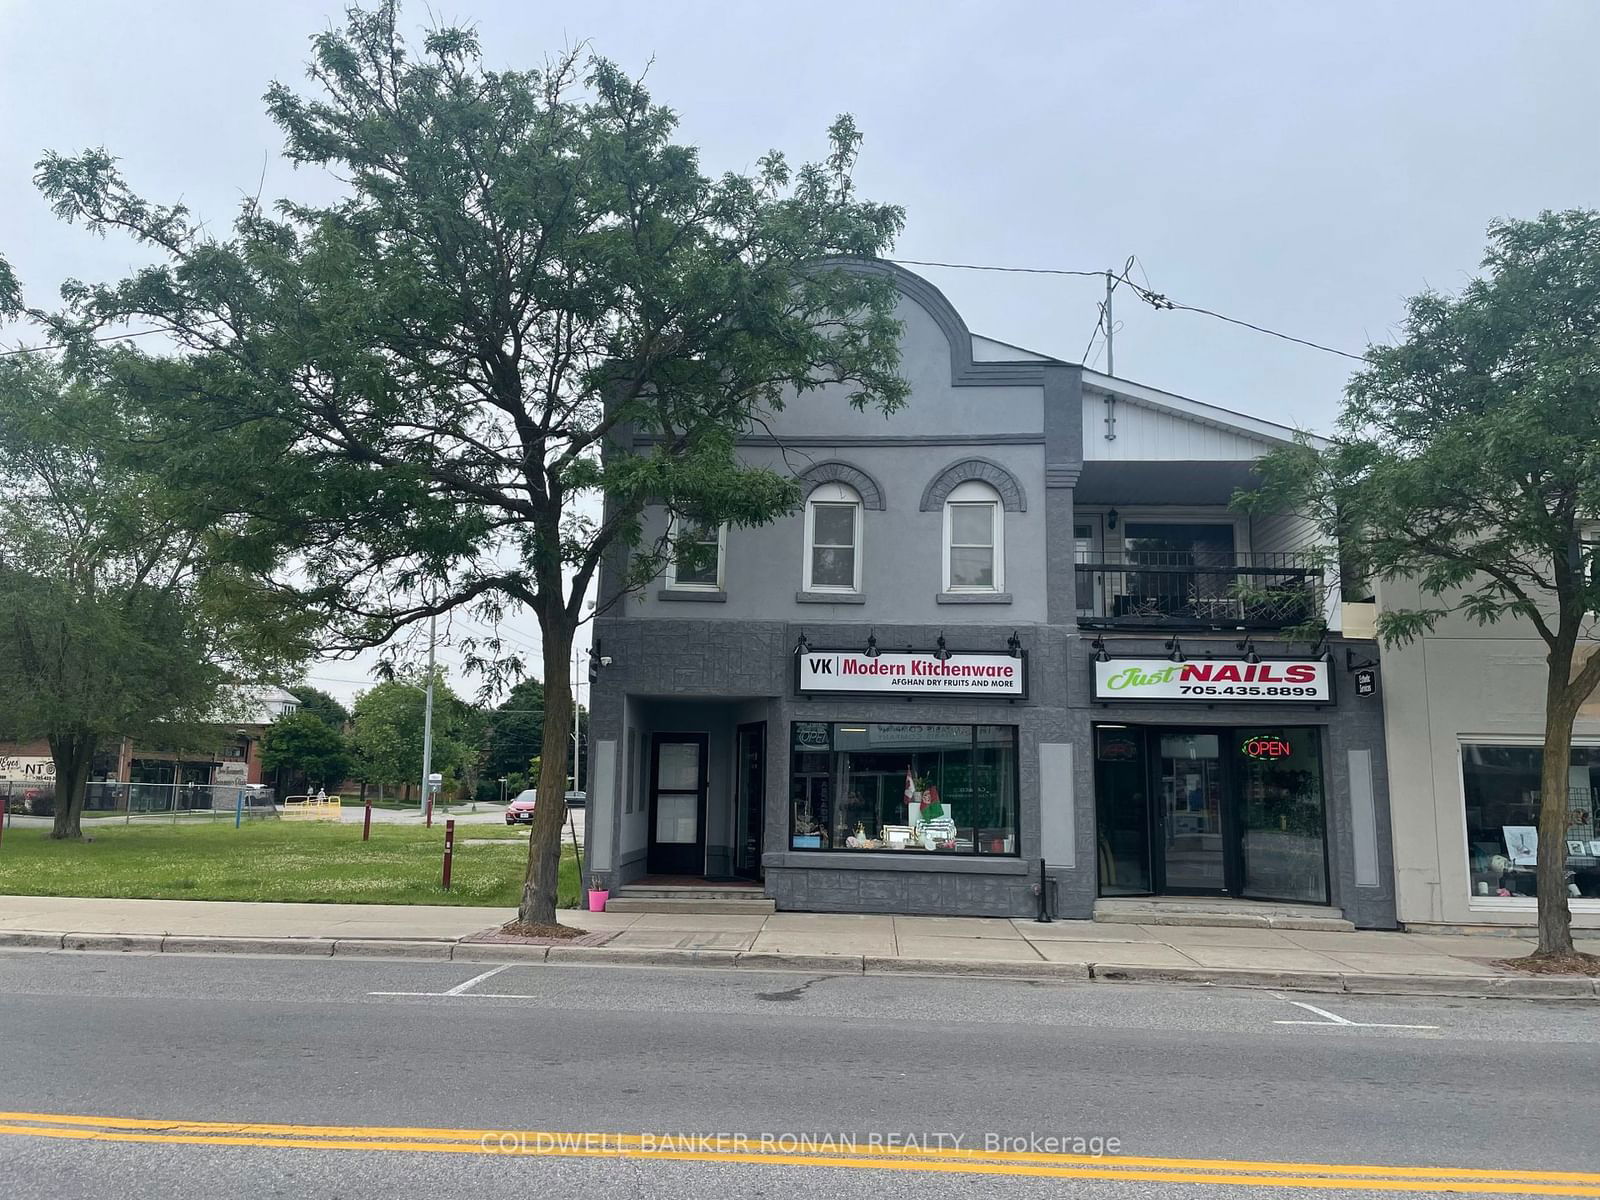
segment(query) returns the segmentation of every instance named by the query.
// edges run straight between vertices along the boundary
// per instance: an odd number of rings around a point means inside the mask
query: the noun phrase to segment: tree
[[[286,689],[300,701],[300,712],[314,716],[332,729],[342,732],[351,719],[349,711],[336,699],[326,692],[307,684],[299,684]]]
[[[1389,646],[1412,641],[1454,612],[1486,625],[1512,618],[1530,623],[1548,648],[1537,876],[1540,957],[1573,955],[1565,870],[1569,763],[1574,717],[1600,681],[1600,656],[1593,640],[1595,614],[1600,611],[1600,568],[1591,531],[1600,514],[1600,212],[1571,211],[1490,225],[1484,274],[1455,298],[1429,292],[1411,299],[1400,345],[1370,347],[1367,366],[1350,381],[1336,439],[1321,453],[1302,443],[1263,462],[1268,487],[1251,502],[1312,512],[1330,537],[1341,538],[1348,569],[1375,581],[1413,581],[1423,605],[1380,613],[1379,634]]]
[[[274,480],[253,499],[239,560],[265,571],[287,541],[298,573],[273,578],[331,621],[330,649],[382,645],[417,622],[465,605],[491,626],[513,607],[529,607],[539,622],[545,699],[540,794],[520,912],[525,922],[553,921],[571,715],[570,650],[601,560],[630,548],[628,586],[658,574],[673,548],[664,537],[644,546],[642,515],[651,504],[704,521],[759,525],[793,509],[800,493],[789,474],[740,464],[735,439],[801,394],[889,413],[903,403],[894,290],[885,272],[851,266],[884,253],[903,222],[900,209],[857,200],[851,179],[861,137],[848,116],[833,123],[826,160],[793,169],[778,151],[761,157],[753,176],[702,174],[695,149],[671,141],[677,118],[614,64],[578,49],[535,71],[487,70],[471,30],[435,28],[415,54],[396,29],[396,5],[388,2],[316,37],[310,74],[324,95],[306,99],[280,83],[266,97],[291,159],[348,180],[348,194],[330,206],[246,202],[228,237],[215,237],[183,208],[139,199],[104,150],[42,160],[37,181],[59,215],[99,231],[125,231],[163,260],[116,287],[69,287],[73,318],[56,329],[88,355],[90,330],[132,317],[159,322],[182,347],[190,379],[164,396],[163,416],[190,435],[255,426]],[[490,636],[471,651],[491,687],[523,670],[519,653]]]
[[[363,778],[387,786],[408,788],[421,783],[425,714],[425,676],[409,674],[378,684],[356,698],[350,742]],[[463,726],[469,721],[468,709],[453,693],[438,672],[434,684],[434,713],[431,770],[447,777],[459,772],[467,755]]]
[[[345,737],[313,713],[304,709],[276,718],[263,735],[261,761],[267,771],[284,769],[304,775],[307,787],[317,786],[337,790],[349,775],[352,767],[352,758]]]
[[[229,571],[208,569],[206,516],[169,474],[148,469],[137,408],[115,391],[67,374],[49,357],[24,355],[0,360],[0,677],[6,681],[6,701],[0,708],[0,737],[47,739],[56,770],[57,794],[52,838],[78,838],[90,767],[98,746],[124,736],[185,748],[215,738],[210,723],[230,720],[221,686],[230,677],[277,661],[256,636],[271,621],[253,630]]]
[[[537,679],[523,679],[512,688],[503,702],[489,714],[483,777],[497,782],[500,778],[527,772],[530,758],[538,754],[542,746],[544,713],[544,686]]]

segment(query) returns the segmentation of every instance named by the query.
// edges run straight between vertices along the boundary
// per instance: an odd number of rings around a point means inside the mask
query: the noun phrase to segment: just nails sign
[[[1101,701],[1149,700],[1212,703],[1251,702],[1331,703],[1332,698],[1330,665],[1322,659],[1266,661],[1251,663],[1240,660],[1200,660],[1176,663],[1163,658],[1125,659],[1094,662],[1094,700]]]

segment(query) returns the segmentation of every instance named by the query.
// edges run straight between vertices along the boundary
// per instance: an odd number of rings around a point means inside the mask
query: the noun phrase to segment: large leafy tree
[[[286,688],[300,703],[300,712],[314,716],[332,729],[341,732],[351,719],[348,709],[329,693],[310,685],[300,684]]]
[[[1414,586],[1422,602],[1412,607],[1386,607],[1379,617],[1380,636],[1391,646],[1416,639],[1452,613],[1486,624],[1525,621],[1546,645],[1547,670],[1538,853],[1539,957],[1573,955],[1565,865],[1570,751],[1575,714],[1600,682],[1600,657],[1593,637],[1600,596],[1594,530],[1600,519],[1600,212],[1568,211],[1491,225],[1483,275],[1454,297],[1428,292],[1411,300],[1400,344],[1370,348],[1367,366],[1352,379],[1336,436],[1322,453],[1302,444],[1262,463],[1270,485],[1257,501],[1313,511],[1330,536],[1342,539],[1347,568],[1370,579]]]
[[[343,734],[312,712],[301,709],[274,720],[263,735],[261,761],[267,771],[285,769],[304,776],[307,787],[319,787],[337,790],[349,775],[353,762],[347,741]]]
[[[488,714],[486,724],[485,753],[482,774],[485,779],[498,783],[498,779],[528,773],[530,759],[539,755],[543,746],[544,686],[538,679],[521,680],[511,688],[504,701]]]
[[[68,286],[78,332],[137,317],[171,329],[191,370],[161,410],[191,436],[258,425],[272,484],[246,506],[256,520],[239,559],[264,570],[288,544],[298,573],[277,579],[331,621],[333,649],[383,644],[420,620],[466,605],[491,626],[512,606],[531,609],[540,626],[545,704],[540,792],[520,916],[531,923],[553,921],[571,714],[569,671],[573,638],[603,557],[631,545],[629,583],[657,574],[672,546],[641,543],[642,513],[652,503],[707,521],[758,524],[789,510],[799,498],[792,478],[739,463],[735,438],[789,398],[827,388],[839,402],[891,411],[903,402],[893,290],[886,276],[843,264],[883,253],[903,221],[899,208],[859,201],[851,183],[860,137],[848,117],[833,124],[826,160],[793,169],[780,152],[762,156],[753,175],[705,175],[693,148],[672,141],[677,118],[613,63],[575,51],[535,71],[487,70],[472,31],[438,28],[414,51],[396,29],[396,5],[388,2],[314,38],[311,98],[275,83],[266,98],[293,162],[326,169],[349,184],[345,197],[331,205],[246,203],[228,235],[216,237],[181,206],[149,203],[127,187],[106,151],[44,159],[37,178],[59,215],[96,229],[128,232],[163,261],[115,287]],[[492,683],[524,668],[512,649],[489,637],[474,653]]]
[[[425,722],[425,676],[412,672],[378,684],[356,698],[350,742],[363,778],[388,787],[410,788],[413,783],[420,786]],[[474,745],[477,718],[474,712],[453,693],[439,672],[435,678],[431,770],[447,777],[459,776]]]
[[[57,792],[53,838],[78,838],[88,775],[97,748],[123,736],[177,747],[215,743],[213,722],[230,720],[224,681],[278,661],[257,635],[268,625],[274,638],[291,631],[267,618],[268,608],[246,606],[236,573],[206,564],[214,530],[181,485],[182,464],[166,458],[162,469],[151,469],[140,407],[116,390],[68,374],[43,354],[0,358],[0,676],[7,692],[0,706],[0,737],[47,739],[56,768]]]

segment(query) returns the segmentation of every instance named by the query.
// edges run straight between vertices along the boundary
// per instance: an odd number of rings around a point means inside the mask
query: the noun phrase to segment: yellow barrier
[[[338,822],[342,819],[342,797],[337,795],[329,796],[292,795],[285,797],[282,814],[283,819],[316,820]]]

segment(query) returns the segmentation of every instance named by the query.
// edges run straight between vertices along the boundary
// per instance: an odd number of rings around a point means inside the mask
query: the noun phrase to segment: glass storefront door
[[[739,725],[736,736],[736,747],[734,875],[759,881],[762,877],[761,844],[763,834],[766,779],[765,764],[766,725],[762,723]]]
[[[1325,799],[1318,728],[1269,726],[1168,728],[1108,723],[1094,728],[1100,895],[1173,894],[1218,895],[1323,904],[1328,902]]]
[[[1227,889],[1223,803],[1224,773],[1218,732],[1173,732],[1162,732],[1158,739],[1157,776],[1164,890],[1173,893],[1224,893]]]

